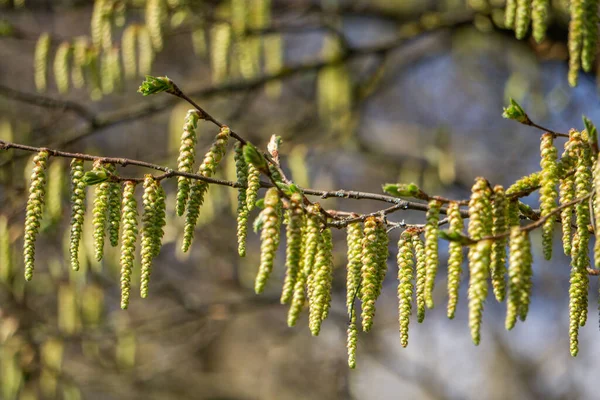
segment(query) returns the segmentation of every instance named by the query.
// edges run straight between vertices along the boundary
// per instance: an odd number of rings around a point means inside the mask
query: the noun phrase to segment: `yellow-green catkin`
[[[51,163],[48,169],[48,184],[46,200],[46,214],[51,224],[59,220],[62,216],[62,211],[63,179],[63,174],[64,174],[62,161],[59,159]]]
[[[324,227],[321,233],[321,239],[318,244],[313,273],[313,277],[310,309],[309,312],[309,328],[313,336],[317,336],[320,332],[321,325],[323,321],[328,315],[330,306],[332,281],[333,277],[332,236],[330,228]]]
[[[581,66],[581,52],[583,47],[586,9],[585,6],[585,0],[571,0],[570,5],[570,11],[571,17],[569,27],[569,36],[568,40],[569,56],[569,68],[568,79],[570,86],[575,87],[577,84],[579,70]]]
[[[507,304],[507,312],[505,322],[505,326],[507,330],[511,330],[515,325],[518,316],[522,315],[522,310],[528,308],[530,286],[527,281],[530,279],[531,261],[532,263],[528,233],[522,230],[517,225],[511,228],[509,244],[510,250],[508,275],[509,273]]]
[[[62,42],[57,49],[54,60],[53,67],[55,82],[59,93],[63,94],[68,92],[70,79],[69,76],[69,66],[72,48],[69,42]]]
[[[312,272],[313,267],[318,244],[320,239],[320,231],[319,204],[307,206],[307,214],[306,227],[304,237],[304,248],[302,254],[302,268],[298,276],[294,287],[294,291],[291,304],[289,309],[287,323],[291,327],[295,325],[306,300],[306,293],[305,289],[308,279]]]
[[[529,175],[523,177],[518,180],[509,187],[506,191],[506,196],[511,196],[519,194],[527,194],[532,191],[539,187],[541,179],[541,172],[536,172]]]
[[[559,179],[558,162],[558,157],[557,150],[553,143],[553,135],[549,133],[542,134],[540,148],[541,158],[540,163],[542,175],[540,183],[540,215],[543,218],[550,214],[557,206],[556,202],[558,197],[558,192],[557,187]],[[554,218],[548,218],[545,222],[542,229],[542,241],[544,256],[547,260],[551,259],[552,253],[554,225]]]
[[[469,324],[473,341],[477,346],[480,341],[480,332],[483,310],[488,291],[488,285],[487,281],[489,276],[491,241],[480,239],[488,234],[488,226],[491,215],[490,191],[488,182],[484,178],[478,177],[472,189],[472,194],[469,203],[469,219],[468,232],[470,237],[474,240],[479,240],[478,244],[470,246],[469,253],[469,265],[470,275],[468,295],[469,301]]]
[[[122,205],[122,239],[120,263],[121,267],[121,274],[120,278],[121,288],[121,308],[126,309],[129,304],[131,285],[131,277],[134,261],[135,246],[138,233],[138,220],[137,202],[135,198],[135,182],[129,181],[124,182]]]
[[[153,49],[158,52],[162,50],[163,46],[163,19],[165,18],[166,8],[163,0],[147,0],[146,5],[145,21],[152,43]]]
[[[155,55],[150,34],[148,30],[145,26],[139,26],[137,32],[137,42],[139,55],[138,60],[138,69],[139,75],[144,76],[150,74]]]
[[[454,318],[459,296],[459,290],[462,271],[463,254],[462,245],[461,243],[454,241],[449,241],[448,272],[448,304],[447,313],[449,320]],[[462,233],[464,226],[463,219],[460,212],[460,205],[454,202],[449,204],[447,213],[449,221],[449,233]]]
[[[85,83],[85,79],[84,68],[88,64],[87,55],[87,50],[89,45],[88,38],[84,36],[79,36],[74,39],[73,46],[73,62],[71,70],[71,77],[74,87],[78,89],[84,87]]]
[[[521,289],[521,299],[518,312],[520,320],[524,322],[528,314],[531,297],[533,283],[532,280],[533,273],[532,266],[533,260],[529,235],[527,231],[523,232],[524,237],[521,249],[523,253],[522,267],[523,269],[523,285]]]
[[[425,293],[426,271],[426,265],[425,246],[418,233],[412,235],[412,242],[416,265],[415,263],[416,276],[415,280],[416,292],[417,320],[420,324],[424,321],[425,313]]]
[[[356,313],[352,313],[347,329],[347,344],[348,360],[348,364],[349,368],[354,369],[356,368],[356,355],[358,336],[357,321]]]
[[[13,257],[11,248],[10,227],[8,219],[5,215],[0,215],[0,257],[3,261],[0,265],[0,281],[5,283],[9,283],[9,281],[12,277],[13,271]]]
[[[508,0],[506,1],[505,12],[505,19],[504,23],[506,27],[507,28],[514,29],[515,25],[515,21],[517,6],[517,0]]]
[[[165,197],[160,184],[151,174],[145,175],[144,184],[142,225],[141,246],[141,280],[140,293],[142,298],[146,298],[148,294],[149,281],[152,269],[152,260],[159,254],[163,232],[162,229],[165,222]]]
[[[536,42],[540,43],[544,40],[547,28],[548,20],[548,12],[550,4],[550,0],[532,0],[532,24],[533,36]]]
[[[260,171],[252,164],[248,164],[248,186],[246,192],[246,198],[248,211],[251,211],[255,206],[256,201],[259,188],[260,190]]]
[[[124,74],[127,79],[131,79],[137,76],[137,58],[136,41],[138,26],[135,24],[131,24],[123,31],[121,43],[121,48],[123,63]]]
[[[593,187],[593,177],[592,170],[593,166],[591,149],[586,141],[582,140],[577,149],[577,162],[575,174],[575,198],[581,198],[592,195]],[[571,254],[577,264],[582,264],[587,256],[588,246],[590,238],[590,233],[588,227],[590,223],[590,202],[586,200],[578,203],[575,208],[577,231],[579,242],[578,252]],[[583,138],[583,134],[580,136]]]
[[[189,110],[185,118],[179,151],[178,162],[178,172],[192,173],[195,161],[195,150],[197,142],[197,135],[196,131],[199,118],[199,113],[195,110]],[[178,181],[176,211],[179,216],[183,216],[189,196],[191,182],[191,178],[179,176]]]
[[[587,296],[589,281],[585,263],[580,260],[584,257],[575,257],[574,255],[579,253],[580,239],[577,232],[575,233],[572,242],[573,245],[572,254],[569,294],[569,321],[570,353],[574,358],[578,353],[578,336],[582,315],[586,315],[587,311]]]
[[[526,35],[529,28],[531,17],[531,0],[516,0],[517,4],[515,20],[515,32],[517,39],[523,39]]]
[[[378,249],[377,253],[379,257],[378,260],[378,277],[379,279],[377,289],[377,298],[381,293],[382,288],[384,280],[387,272],[387,261],[389,254],[389,238],[386,229],[386,225],[383,219],[377,219],[377,239]]]
[[[108,208],[109,206],[110,188],[111,182],[105,181],[95,186],[95,194],[93,212],[93,218],[94,234],[93,232],[94,242],[95,258],[97,261],[101,261],[103,256]],[[111,173],[115,169],[111,164],[104,165],[98,162],[94,164],[94,169],[105,169]]]
[[[79,270],[79,247],[81,239],[84,219],[86,208],[86,185],[83,180],[84,172],[84,161],[80,159],[73,159],[71,162],[71,208],[72,206],[70,226],[71,227],[69,251],[71,268],[76,271]]]
[[[245,257],[246,253],[246,243],[248,224],[248,217],[247,196],[248,176],[248,165],[243,155],[243,146],[240,142],[236,142],[234,157],[236,172],[237,183],[241,186],[238,188],[237,201],[237,227],[238,253],[240,257]]]
[[[362,249],[363,231],[360,223],[353,223],[348,225],[347,230],[347,261],[346,292],[346,303],[348,315],[354,315],[354,304],[357,297],[361,282],[362,254]]]
[[[488,293],[488,286],[487,281],[489,274],[490,254],[491,244],[491,240],[481,240],[476,244],[471,246],[474,248],[470,251],[470,260],[469,264],[470,272],[470,277],[468,294],[469,302],[469,324],[472,339],[475,345],[479,345],[481,338],[481,326],[485,301]]]
[[[426,222],[424,235],[425,239],[426,259],[426,277],[425,300],[428,308],[434,308],[433,291],[439,262],[438,251],[438,231],[439,215],[442,203],[436,200],[429,201],[429,208],[426,214]]]
[[[47,32],[40,35],[36,44],[34,56],[34,77],[36,89],[40,92],[44,92],[47,87],[47,74],[48,58],[51,42],[50,36]]]
[[[363,242],[361,276],[361,283],[360,295],[362,302],[362,325],[363,331],[367,332],[371,329],[375,312],[375,304],[380,290],[380,257],[378,253],[381,247],[378,241],[379,238],[377,233],[378,221],[376,217],[369,217],[364,221]]]
[[[594,259],[595,267],[598,268],[600,267],[600,239],[598,236],[598,230],[600,226],[600,162],[598,159],[595,162],[593,176],[595,193],[593,207],[594,214],[595,220],[596,234],[596,238],[594,246]]]
[[[561,168],[561,177],[559,185],[559,201],[561,205],[571,202],[575,199],[575,178],[574,169],[576,165],[577,156],[575,151],[578,141],[570,139],[564,144],[565,149],[562,155],[560,164]],[[563,250],[565,255],[570,256],[572,246],[571,242],[572,230],[572,223],[574,206],[570,206],[562,209],[560,215],[561,220],[562,236]]]
[[[46,186],[46,172],[49,155],[48,151],[40,151],[33,159],[34,166],[32,170],[29,191],[29,195],[26,208],[25,226],[24,233],[24,249],[25,271],[25,279],[29,281],[32,277],[34,269],[35,257],[35,243],[40,226],[43,213],[44,201]]]
[[[195,229],[200,211],[200,207],[204,201],[204,197],[208,188],[208,183],[204,181],[196,180],[191,187],[184,229],[184,234],[182,248],[184,252],[188,251],[193,239]],[[199,168],[197,173],[206,177],[211,177],[215,172],[218,165],[225,154],[228,141],[230,134],[230,130],[227,126],[223,126],[214,141],[211,148],[206,154]]]
[[[119,233],[121,217],[121,186],[119,182],[110,182],[109,187],[108,219],[108,233],[110,242],[112,247],[116,247],[118,245]]]
[[[408,336],[410,316],[412,312],[412,299],[414,288],[413,283],[414,275],[414,264],[412,246],[412,241],[410,232],[404,231],[401,235],[398,244],[398,252],[397,256],[398,270],[398,292],[397,292],[399,303],[399,329],[401,345],[405,348],[408,344]]]
[[[228,70],[228,61],[232,38],[231,29],[230,24],[223,22],[219,22],[213,24],[210,30],[210,54],[212,82],[216,84],[223,82],[227,78]]]
[[[277,188],[270,188],[265,195],[265,207],[263,211],[264,223],[261,233],[261,253],[259,269],[255,281],[255,292],[258,294],[263,292],[269,277],[273,268],[274,259],[278,248],[280,239],[281,211],[281,200]]]
[[[582,67],[585,72],[591,72],[594,65],[594,61],[596,57],[598,40],[598,0],[585,0],[584,4],[585,12],[583,26],[583,40],[581,54],[581,61]]]
[[[503,301],[505,297],[506,253],[506,245],[507,241],[505,236],[493,241],[491,251],[491,258],[490,271],[494,295],[499,302]],[[497,185],[494,188],[494,195],[492,205],[493,226],[491,234],[495,236],[506,233],[508,228],[507,219],[507,203],[503,186]]]
[[[109,31],[110,29],[110,20],[109,22],[111,3],[107,0],[95,0],[91,20],[91,24],[90,29],[92,40],[93,45],[98,49],[103,49],[103,39],[106,34],[106,29],[105,25],[109,23]]]
[[[291,301],[295,284],[300,270],[300,260],[302,256],[301,252],[302,238],[302,232],[304,224],[304,211],[302,203],[304,197],[299,193],[294,193],[290,198],[289,221],[286,230],[287,247],[286,248],[286,275],[284,281],[281,298],[280,300],[282,304],[287,304]]]

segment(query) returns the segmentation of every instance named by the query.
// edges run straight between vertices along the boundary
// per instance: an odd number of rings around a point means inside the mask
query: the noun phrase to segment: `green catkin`
[[[577,165],[575,173],[575,198],[581,198],[591,195],[593,188],[593,177],[592,170],[593,166],[591,149],[587,144],[581,141],[579,146],[577,146]],[[587,257],[588,246],[590,238],[590,233],[588,229],[590,222],[590,212],[589,201],[582,201],[577,204],[575,208],[577,231],[579,242],[578,252],[572,254],[576,264],[584,264]],[[584,268],[588,265],[583,265]]]
[[[470,258],[469,266],[470,270],[470,276],[468,293],[469,303],[469,324],[472,339],[475,345],[480,344],[481,336],[480,332],[485,301],[488,293],[488,286],[487,281],[489,272],[491,241],[487,240],[480,240],[477,244],[472,246],[469,254]]]
[[[594,164],[594,170],[593,174],[595,194],[594,198],[593,207],[594,214],[595,220],[595,226],[597,230],[600,229],[600,210],[600,161],[597,159]],[[598,268],[600,267],[600,238],[596,237],[594,248],[594,259],[595,267]],[[598,235],[597,231],[595,235]]]
[[[459,294],[460,281],[462,272],[463,253],[461,244],[455,241],[449,241],[448,274],[448,302],[447,315],[449,319],[453,319],[455,315]],[[454,202],[449,204],[447,212],[449,223],[449,233],[462,233],[464,226],[463,220],[460,212],[460,208],[459,204]]]
[[[362,303],[362,325],[363,331],[367,332],[371,329],[375,312],[375,303],[380,292],[380,257],[378,253],[382,248],[378,240],[380,238],[377,231],[379,222],[376,217],[368,217],[364,223],[362,259],[361,275],[362,281],[360,292]]]
[[[521,250],[523,254],[522,264],[523,262],[522,282],[523,284],[520,293],[521,299],[519,309],[518,308],[519,319],[524,322],[527,316],[531,299],[532,287],[532,277],[533,273],[532,266],[533,260],[532,256],[530,239],[527,232],[523,232],[523,242],[521,245]]]
[[[270,188],[265,195],[265,207],[263,211],[264,219],[264,224],[261,233],[261,244],[260,263],[255,282],[255,291],[258,295],[263,292],[269,277],[273,268],[274,259],[278,248],[280,239],[281,210],[281,201],[277,188]]]
[[[349,324],[347,330],[347,343],[348,361],[348,365],[350,369],[356,369],[356,355],[358,335],[358,331],[356,323],[357,318],[356,313],[352,313]]]
[[[93,212],[93,218],[94,234],[93,232],[94,242],[95,258],[98,262],[102,260],[104,248],[107,217],[108,208],[109,206],[110,188],[111,182],[106,181],[96,185]],[[104,165],[100,163],[95,163],[94,168],[95,170],[104,169],[111,173],[114,171],[114,167],[110,164]]]
[[[532,191],[539,187],[541,179],[541,172],[536,172],[521,178],[511,185],[506,191],[506,195],[509,196],[517,195],[518,194]]]
[[[569,36],[568,40],[569,56],[569,65],[568,80],[571,87],[575,87],[577,85],[578,77],[578,73],[581,66],[581,52],[583,47],[585,23],[585,16],[586,12],[585,7],[585,0],[571,0],[570,7],[570,11],[571,17],[569,27]]]
[[[3,259],[2,264],[0,264],[0,280],[4,283],[9,283],[13,273],[13,257],[11,248],[10,227],[8,219],[5,215],[0,215],[0,259]]]
[[[199,118],[199,113],[195,110],[189,110],[185,118],[179,151],[178,162],[178,172],[192,173],[195,161],[195,150],[197,142],[197,135],[196,131]],[[183,216],[189,196],[191,182],[190,178],[179,176],[178,179],[176,211],[179,216]]]
[[[507,223],[509,227],[516,226],[520,225],[520,220],[519,201],[516,199],[510,199],[512,200],[508,200],[507,209]]]
[[[83,36],[75,38],[73,45],[73,64],[71,70],[71,77],[74,87],[78,89],[84,87],[85,83],[85,79],[84,68],[87,64],[87,49],[89,44],[87,37]]]
[[[527,291],[525,282],[527,278],[527,270],[531,267],[526,264],[531,263],[528,233],[515,226],[511,228],[509,244],[510,250],[508,275],[509,273],[507,304],[507,312],[505,322],[505,328],[510,331],[515,325],[518,316],[522,307],[522,303],[526,296]]]
[[[470,237],[474,240],[479,240],[478,244],[470,246],[469,253],[469,265],[470,275],[468,295],[469,301],[469,324],[473,341],[477,346],[480,341],[480,329],[484,304],[488,292],[487,281],[489,273],[491,242],[481,240],[480,239],[490,233],[488,230],[489,221],[491,216],[490,193],[489,184],[484,178],[478,177],[472,189],[472,193],[469,205],[469,219],[468,232]]]
[[[56,160],[50,164],[47,175],[48,177],[48,184],[46,200],[46,213],[51,223],[58,221],[62,215],[63,176],[63,164],[61,160]]]
[[[305,242],[304,249],[302,253],[302,269],[298,276],[294,287],[294,291],[291,304],[289,309],[287,322],[290,327],[295,325],[302,309],[305,303],[306,297],[305,287],[312,272],[315,256],[320,238],[319,228],[320,230],[319,208],[318,204],[307,206],[307,216],[305,233],[304,238]]]
[[[585,11],[583,26],[583,40],[581,54],[581,61],[582,67],[585,72],[591,72],[594,65],[594,61],[596,57],[598,40],[598,0],[585,0],[584,5]]]
[[[194,182],[191,188],[184,229],[184,234],[182,248],[183,252],[187,252],[193,239],[195,229],[200,211],[200,207],[204,201],[204,197],[209,186],[207,182],[198,180]],[[225,154],[228,141],[230,134],[230,130],[227,126],[223,126],[214,141],[211,148],[206,154],[199,168],[197,173],[206,177],[211,177],[215,172],[218,165]]]
[[[529,26],[531,18],[531,0],[516,0],[517,4],[515,20],[515,33],[517,39],[522,39],[526,36]]]
[[[149,281],[152,269],[152,261],[159,254],[160,250],[162,237],[164,233],[163,228],[165,224],[165,196],[164,191],[157,180],[150,174],[144,178],[143,210],[142,223],[141,250],[141,280],[140,293],[142,298],[146,298],[148,294]]]
[[[135,245],[138,232],[137,220],[138,216],[137,206],[137,202],[135,198],[135,183],[127,180],[124,184],[122,204],[122,241],[120,261],[121,271],[120,277],[121,289],[121,309],[127,309],[129,302],[131,286],[131,277],[134,261]]]
[[[321,239],[318,244],[317,253],[315,257],[315,264],[313,270],[313,280],[312,284],[313,288],[311,295],[311,305],[309,315],[309,328],[313,336],[318,336],[323,321],[328,315],[330,304],[333,273],[332,246],[332,240],[331,229],[324,227],[321,233]]]
[[[540,214],[543,219],[557,207],[556,203],[558,196],[557,186],[559,182],[558,162],[558,158],[557,150],[553,143],[553,135],[549,133],[542,134],[540,147],[541,159],[540,164],[542,171],[540,194]],[[550,261],[552,254],[552,243],[554,228],[554,218],[548,218],[544,224],[542,230],[542,238],[544,257]]]
[[[386,231],[386,225],[382,219],[377,219],[377,240],[378,246],[377,255],[379,256],[378,261],[378,277],[379,279],[377,289],[377,298],[381,293],[382,288],[384,280],[387,272],[387,260],[389,255],[389,251],[388,247],[389,243],[389,238]]]
[[[213,83],[216,84],[223,82],[226,78],[228,73],[228,61],[232,37],[230,24],[222,22],[224,23],[215,23],[211,26],[210,33],[210,55],[212,79]]]
[[[348,261],[347,265],[346,294],[346,301],[347,311],[349,315],[354,314],[354,303],[360,286],[361,278],[362,256],[362,249],[363,231],[360,223],[348,224],[347,231],[347,257]]]
[[[507,0],[505,8],[505,19],[504,23],[506,27],[507,28],[514,29],[515,25],[515,21],[517,6],[517,0]]]
[[[42,33],[39,37],[36,43],[34,58],[34,75],[35,85],[38,92],[44,92],[47,87],[47,74],[48,58],[51,42],[50,35],[47,33]]]
[[[136,38],[137,34],[138,26],[134,24],[131,24],[123,31],[121,43],[121,47],[123,63],[124,74],[127,79],[133,78],[137,76],[137,68],[136,45]]]
[[[434,307],[433,292],[439,262],[438,251],[438,231],[439,215],[442,203],[436,200],[429,201],[429,208],[426,214],[426,222],[424,235],[425,239],[426,259],[426,273],[425,296],[426,306],[430,309]]]
[[[90,33],[91,31],[92,42],[95,47],[99,49],[102,48],[103,28],[103,24],[105,23],[108,3],[108,0],[95,0],[91,20]]]
[[[506,253],[506,237],[501,238],[493,241],[491,251],[491,257],[490,272],[492,281],[493,291],[497,301],[502,302],[505,297]],[[494,194],[492,206],[493,226],[491,234],[495,236],[506,233],[508,227],[507,220],[507,203],[504,190],[502,186],[498,185],[494,187]]]
[[[252,164],[248,164],[248,186],[246,192],[246,198],[248,211],[251,211],[255,206],[256,201],[259,188],[260,190],[260,171]]]
[[[120,208],[121,204],[121,187],[120,183],[116,182],[111,182],[109,186],[108,220],[108,233],[110,241],[112,247],[116,247],[118,244],[120,223],[121,219],[121,212]]]
[[[540,43],[544,40],[547,28],[548,18],[548,12],[550,4],[550,0],[532,0],[532,24],[533,36],[537,43]]]
[[[144,76],[150,74],[152,66],[154,59],[154,51],[150,34],[145,26],[139,26],[137,32],[138,58],[138,71],[139,75]]]
[[[411,232],[405,231],[401,235],[398,244],[398,252],[397,256],[398,270],[398,292],[397,292],[399,303],[399,328],[401,345],[405,348],[408,344],[408,336],[410,316],[412,312],[412,299],[414,288],[413,284],[414,274],[414,264],[412,246]]]
[[[238,253],[240,257],[245,257],[246,253],[246,241],[247,235],[248,213],[246,188],[248,185],[248,165],[243,155],[243,146],[240,142],[236,142],[235,147],[234,162],[235,160],[237,183],[241,186],[238,188],[237,201],[237,227]]]
[[[418,234],[414,234],[412,237],[412,242],[416,263],[416,280],[415,284],[416,288],[417,320],[420,324],[424,321],[425,313],[425,288],[426,276],[425,245]]]
[[[163,29],[162,25],[166,10],[163,0],[147,0],[145,18],[146,26],[150,35],[152,46],[155,51],[160,52],[163,47]]]
[[[68,92],[70,79],[69,78],[69,61],[71,54],[72,47],[69,42],[62,42],[59,46],[56,52],[53,65],[54,76],[56,85],[59,93],[63,94]]]
[[[282,293],[280,300],[282,304],[287,304],[291,301],[295,284],[300,268],[302,236],[302,231],[304,223],[304,210],[302,204],[303,199],[301,193],[295,193],[290,197],[289,222],[286,231],[287,246],[286,249],[286,275],[284,281]]]
[[[69,251],[71,268],[76,271],[79,270],[79,246],[81,239],[84,219],[86,208],[86,185],[83,180],[84,172],[84,161],[80,159],[73,159],[71,162],[71,202],[72,208],[70,225],[71,227]]]
[[[25,222],[24,237],[25,279],[28,281],[32,279],[34,269],[35,257],[35,243],[40,226],[43,213],[44,201],[46,187],[46,172],[49,155],[48,151],[40,151],[33,159],[34,166],[31,175],[28,201],[27,201]]]
[[[561,177],[559,188],[559,200],[561,205],[571,202],[575,197],[575,175],[569,172],[576,166],[576,154],[574,150],[577,142],[571,139],[564,145],[565,149],[561,158]],[[571,254],[572,219],[574,210],[574,206],[570,206],[562,209],[560,215],[561,220],[562,236],[563,250],[565,255],[570,256]]]
[[[579,253],[580,239],[577,232],[575,233],[572,242],[572,256],[569,293],[569,317],[570,321],[569,326],[570,348],[570,353],[574,358],[578,353],[578,335],[581,324],[581,317],[587,307],[587,295],[589,278],[587,274],[586,266],[581,262],[581,258],[574,256]]]

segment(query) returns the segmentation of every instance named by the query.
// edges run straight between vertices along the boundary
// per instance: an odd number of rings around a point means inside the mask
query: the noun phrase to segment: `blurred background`
[[[561,132],[582,127],[581,114],[600,122],[596,77],[582,74],[576,89],[567,86],[567,0],[553,0],[547,39],[542,43],[515,40],[513,32],[503,28],[503,0],[228,0],[0,0],[0,139],[98,155],[134,158],[175,168],[183,119],[190,105],[165,94],[146,98],[135,92],[144,74],[167,75],[218,119],[263,149],[272,134],[282,135],[282,166],[301,187],[379,192],[384,182],[416,182],[427,192],[464,200],[476,175],[506,186],[539,168],[539,131],[501,118],[502,107],[510,96],[522,104],[534,121]],[[446,319],[445,268],[447,243],[441,243],[441,268],[435,292],[436,309],[429,311],[423,324],[411,323],[409,347],[401,348],[398,336],[395,256],[399,230],[391,231],[389,268],[372,332],[359,335],[357,370],[348,370],[346,357],[345,266],[345,232],[334,231],[335,278],[332,311],[318,337],[310,337],[305,314],[294,329],[286,326],[287,307],[279,305],[285,255],[282,245],[266,294],[254,296],[253,283],[259,256],[258,235],[250,233],[246,258],[237,257],[235,233],[236,191],[211,185],[190,253],[179,251],[184,221],[174,213],[174,182],[168,182],[168,220],[163,250],[155,262],[148,299],[139,299],[136,286],[128,311],[119,309],[118,250],[107,245],[103,262],[94,261],[90,217],[85,222],[80,272],[70,272],[68,260],[69,182],[67,160],[53,159],[49,171],[48,203],[37,245],[36,273],[32,282],[24,283],[22,253],[23,224],[31,154],[13,150],[0,152],[0,398],[5,399],[431,399],[596,399],[600,348],[596,321],[597,281],[592,279],[589,322],[580,332],[580,356],[571,359],[568,348],[568,262],[557,239],[553,262],[543,261],[538,233],[534,234],[534,296],[528,320],[509,333],[504,330],[505,306],[488,296],[481,345],[472,345],[467,324],[466,289],[463,284],[456,320]],[[381,203],[329,198],[321,203],[327,208],[364,213],[381,209]],[[199,122],[198,158],[207,150],[218,129],[208,123]],[[402,210],[389,217],[393,222],[423,223],[423,213]],[[231,153],[219,168],[218,178],[235,179]],[[123,176],[140,176],[148,171],[131,167],[118,169]],[[536,195],[524,200],[537,208]],[[93,203],[93,190],[88,191],[88,205]],[[139,266],[132,281],[139,282]]]

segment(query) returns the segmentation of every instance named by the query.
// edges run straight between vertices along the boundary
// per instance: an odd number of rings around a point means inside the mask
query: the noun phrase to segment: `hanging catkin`
[[[455,241],[449,241],[448,274],[448,307],[447,312],[448,318],[453,319],[458,301],[460,283],[462,271],[463,254],[462,245]],[[459,204],[454,202],[449,204],[447,213],[449,220],[449,229],[450,233],[462,233],[464,226],[463,220],[460,212],[460,208]]]
[[[108,210],[111,185],[110,181],[105,181],[95,186],[95,194],[93,211],[94,239],[95,258],[97,261],[101,261],[103,257],[105,238],[107,215]],[[109,173],[114,172],[114,167],[110,164],[103,165],[97,161],[94,166],[94,170],[103,170]]]
[[[595,59],[596,59],[598,38],[598,8],[599,0],[585,0],[584,5],[585,9],[584,13],[583,32],[583,39],[581,55],[581,61],[582,67],[585,72],[591,72],[593,68]]]
[[[348,262],[346,267],[347,271],[346,286],[346,301],[347,311],[349,315],[354,314],[354,303],[357,297],[361,282],[362,252],[363,231],[360,223],[353,223],[348,225],[347,230],[347,256]]]
[[[137,36],[138,26],[135,24],[130,24],[124,31],[122,35],[121,46],[124,74],[127,79],[133,78],[137,76],[136,38]]]
[[[129,304],[131,285],[131,277],[134,261],[135,245],[138,233],[137,218],[138,218],[137,203],[135,196],[135,183],[131,181],[125,181],[124,186],[122,204],[122,227],[123,231],[122,235],[121,258],[120,256],[121,274],[120,278],[121,288],[121,308],[126,309]]]
[[[516,0],[517,4],[515,20],[515,32],[517,39],[523,39],[526,35],[529,28],[529,24],[531,19],[531,0]]]
[[[84,160],[76,159],[71,160],[71,204],[72,208],[70,225],[71,227],[69,253],[70,251],[70,263],[73,270],[79,270],[79,247],[81,239],[86,206],[86,185],[83,180],[84,172]]]
[[[514,326],[516,322],[517,316],[525,314],[528,307],[530,290],[531,264],[532,261],[528,233],[517,226],[511,228],[509,246],[510,246],[508,290],[507,307],[507,313],[505,323],[506,330],[511,330]]]
[[[577,85],[578,77],[578,73],[581,66],[581,53],[583,45],[585,24],[584,18],[586,13],[585,6],[585,0],[571,0],[570,7],[571,20],[569,26],[569,36],[568,40],[569,56],[569,68],[568,79],[570,86],[574,87]]]
[[[280,241],[281,207],[281,200],[277,188],[270,188],[265,195],[265,207],[263,211],[264,223],[261,233],[261,255],[259,268],[255,282],[255,292],[258,294],[263,292],[272,270],[275,256]]]
[[[533,36],[536,42],[540,43],[544,40],[547,28],[548,18],[548,12],[550,5],[550,0],[532,0],[532,24]]]
[[[540,213],[541,217],[545,217],[552,212],[557,207],[556,202],[558,195],[557,187],[559,179],[557,156],[557,150],[553,143],[553,135],[549,133],[542,134],[540,147],[541,159],[540,164],[542,172],[542,176],[540,182]],[[550,260],[552,255],[552,241],[554,229],[554,218],[548,218],[545,222],[542,229],[542,238],[544,255],[547,260]]]
[[[40,226],[43,213],[45,192],[46,188],[46,172],[49,155],[48,151],[40,151],[33,159],[34,166],[32,170],[30,182],[29,193],[26,209],[24,236],[24,245],[25,279],[29,281],[33,275],[35,259],[35,243]]]
[[[238,254],[243,258],[246,254],[246,243],[248,224],[248,220],[247,193],[246,188],[248,185],[248,165],[243,155],[243,146],[240,142],[236,142],[234,157],[236,172],[237,183],[241,186],[238,188],[237,201],[237,226]]]
[[[327,317],[330,305],[330,296],[333,274],[332,245],[332,238],[330,229],[324,226],[321,233],[321,239],[318,244],[317,253],[315,256],[315,263],[313,271],[313,277],[311,298],[312,300],[309,315],[309,328],[313,337],[319,334],[322,322]]]
[[[304,224],[304,210],[302,204],[303,199],[301,193],[294,193],[290,198],[289,220],[286,231],[287,246],[286,249],[286,273],[281,298],[281,303],[286,304],[290,302],[293,296],[293,291],[300,268],[302,237],[302,232]]]
[[[575,150],[577,146],[578,141],[570,138],[564,145],[565,149],[561,158],[561,178],[559,186],[559,201],[561,205],[571,202],[575,197],[575,176],[574,171],[577,159]],[[563,250],[566,256],[571,256],[572,219],[573,219],[574,206],[570,206],[562,209],[560,215],[561,221]]]
[[[181,144],[179,149],[178,164],[178,172],[192,173],[195,161],[195,149],[197,142],[197,135],[196,131],[199,118],[199,113],[193,109],[188,111],[184,121],[183,132],[181,138]],[[189,196],[191,182],[190,178],[179,176],[178,178],[176,211],[179,216],[183,216]]]
[[[412,299],[414,288],[413,284],[414,274],[414,266],[411,233],[405,230],[401,235],[398,244],[398,253],[397,257],[398,269],[398,292],[397,292],[399,303],[399,328],[401,345],[405,348],[408,344],[408,335],[410,316],[412,312]]]
[[[506,252],[506,237],[501,238],[493,241],[491,251],[491,258],[490,271],[492,282],[494,295],[499,302],[503,301],[505,297]],[[494,194],[492,206],[493,225],[492,232],[493,236],[504,234],[508,230],[507,217],[507,203],[504,190],[502,186],[498,185],[494,187]]]
[[[71,46],[69,42],[62,42],[59,46],[56,52],[54,60],[53,68],[55,80],[56,85],[59,93],[63,94],[68,92],[70,79],[69,74],[69,67],[71,55]]]
[[[362,280],[360,294],[362,302],[362,323],[363,331],[367,332],[371,329],[375,312],[375,303],[381,291],[382,278],[381,277],[382,272],[381,255],[382,250],[381,237],[378,233],[378,230],[383,223],[374,217],[368,217],[364,223],[362,260],[361,277]]]
[[[438,231],[439,215],[442,203],[436,200],[429,201],[429,208],[426,214],[426,221],[424,237],[425,237],[426,267],[425,300],[428,308],[434,308],[433,291],[439,262],[438,257]]]
[[[46,33],[41,34],[36,43],[34,58],[34,77],[36,89],[40,92],[44,92],[47,87],[47,73],[48,59],[51,42],[50,35]]]
[[[418,233],[417,234],[412,235],[412,242],[416,263],[416,276],[415,280],[416,292],[417,320],[420,324],[424,321],[425,313],[425,291],[426,273],[425,250],[425,246]]]
[[[504,23],[506,27],[507,28],[514,29],[515,25],[515,21],[517,6],[517,0],[508,0],[506,1],[505,12],[505,19]]]

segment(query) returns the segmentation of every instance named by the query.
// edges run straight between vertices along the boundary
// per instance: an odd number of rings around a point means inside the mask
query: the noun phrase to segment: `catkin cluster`
[[[163,228],[166,223],[165,219],[166,215],[166,195],[158,180],[151,175],[145,175],[144,184],[142,225],[141,244],[141,282],[140,291],[142,299],[147,297],[153,259],[159,255],[164,233]]]
[[[121,274],[120,278],[121,286],[121,308],[126,309],[129,304],[131,285],[131,276],[133,268],[135,248],[138,232],[138,219],[137,202],[135,198],[135,182],[127,181],[124,184],[122,203],[122,239],[120,263],[121,267]]]

